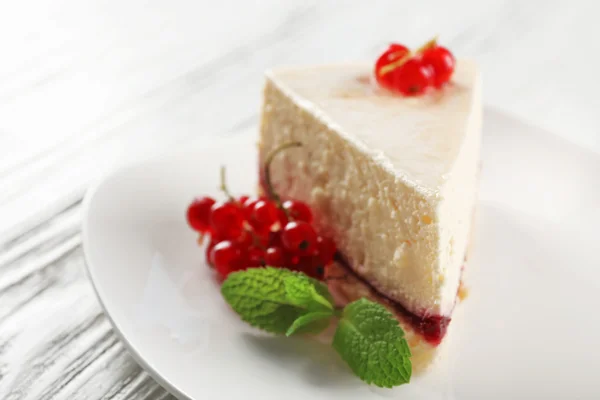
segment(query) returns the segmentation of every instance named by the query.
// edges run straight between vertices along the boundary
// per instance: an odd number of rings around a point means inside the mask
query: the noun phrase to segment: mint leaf
[[[225,299],[234,310],[245,321],[251,325],[269,332],[279,334],[285,334],[291,329],[290,333],[314,333],[327,326],[326,322],[312,321],[308,318],[299,320],[304,315],[313,313],[326,312],[329,317],[333,314],[333,307],[331,298],[326,285],[303,274],[280,268],[265,267],[267,268],[255,268],[230,274],[221,287],[221,291]],[[297,326],[292,327],[296,320]]]
[[[306,313],[305,308],[299,307],[287,298],[284,282],[285,278],[300,275],[286,269],[266,267],[268,268],[254,268],[230,274],[221,287],[221,292],[227,302],[243,320],[253,326],[271,333],[285,334],[292,324],[302,315]]]
[[[314,286],[314,287],[318,294],[322,296],[325,300],[326,299],[329,304],[334,305],[335,305],[335,302],[328,288],[327,284],[314,278],[304,275]]]
[[[323,311],[328,310],[332,311],[333,307],[332,303],[317,291],[315,283],[306,275],[292,275],[284,277],[284,284],[286,295],[290,302],[298,306],[306,308],[312,311]]]
[[[313,312],[303,315],[295,320],[286,333],[286,337],[294,334],[317,334],[326,329],[329,325],[331,317],[334,315],[333,311],[322,311],[318,312]]]
[[[360,299],[346,306],[334,337],[333,346],[358,377],[369,384],[388,388],[410,382],[412,370],[409,347],[405,339],[403,330],[399,327],[398,322],[390,312],[381,305],[364,299]]]

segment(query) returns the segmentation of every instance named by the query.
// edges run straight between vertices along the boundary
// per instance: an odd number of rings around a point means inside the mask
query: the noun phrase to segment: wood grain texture
[[[273,65],[319,63],[372,59],[388,41],[398,39],[414,46],[436,34],[459,55],[477,58],[484,71],[486,104],[508,111],[600,153],[600,87],[596,79],[600,64],[599,52],[591,49],[600,33],[596,21],[600,5],[594,0],[477,1],[473,0],[401,2],[397,1],[191,1],[25,0],[0,4],[0,262],[0,398],[10,400],[59,399],[164,399],[170,397],[127,354],[103,315],[84,272],[80,233],[81,199],[91,181],[122,164],[213,136],[255,134],[263,71]]]

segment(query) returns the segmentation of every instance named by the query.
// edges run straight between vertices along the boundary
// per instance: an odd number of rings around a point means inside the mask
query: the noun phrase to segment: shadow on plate
[[[330,345],[306,338],[274,337],[254,335],[250,333],[245,333],[243,339],[250,349],[254,350],[279,363],[281,367],[295,370],[301,375],[299,379],[303,379],[316,386],[342,386],[346,387],[355,385],[357,387],[364,385],[351,371],[345,363]]]

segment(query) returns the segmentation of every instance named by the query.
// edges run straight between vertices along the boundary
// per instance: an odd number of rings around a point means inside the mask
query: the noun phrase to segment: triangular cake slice
[[[413,366],[417,371],[427,365],[444,336],[455,305],[467,252],[476,199],[482,112],[479,75],[474,62],[458,61],[450,85],[421,97],[404,97],[379,89],[371,80],[372,66],[365,64],[276,69],[267,73],[260,140],[260,160],[284,142],[301,141],[304,147],[281,152],[271,166],[272,183],[282,196],[305,201],[314,208],[316,229],[335,240],[339,251],[338,264],[327,271],[330,286],[341,301],[351,301],[364,296],[377,299],[396,313],[408,337],[413,354]]]

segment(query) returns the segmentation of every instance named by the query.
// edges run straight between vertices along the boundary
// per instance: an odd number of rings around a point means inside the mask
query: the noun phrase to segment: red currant
[[[454,70],[455,64],[455,59],[451,52],[444,47],[436,46],[424,51],[422,55],[422,62],[431,67],[434,73],[434,84],[436,87],[440,87],[445,83],[449,81]]]
[[[284,267],[293,271],[297,271],[302,272],[301,257],[295,254],[289,253],[291,252],[286,252],[286,262],[284,266]]]
[[[250,219],[252,214],[253,209],[258,200],[249,198],[242,203],[242,208],[246,219]]]
[[[266,249],[265,256],[265,261],[266,265],[270,266],[279,267],[285,267],[287,263],[287,258],[284,249],[278,246],[272,246]]]
[[[253,244],[259,247],[264,248],[268,247],[270,244],[271,232],[266,230],[259,230],[261,231],[254,230],[252,236],[253,240]]]
[[[187,220],[190,226],[195,230],[199,232],[205,233],[209,231],[210,227],[211,207],[215,204],[215,200],[209,197],[202,197],[194,200],[190,205],[187,210]]]
[[[254,267],[259,267],[264,265],[265,264],[265,260],[266,252],[262,249],[258,247],[253,246],[249,248],[248,253],[248,266],[249,268]]]
[[[275,227],[276,230],[281,230],[286,225],[289,220],[288,221],[288,217],[285,212],[285,211],[280,208],[278,208],[278,223]]]
[[[393,80],[392,71],[384,75],[380,75],[380,70],[385,66],[405,56],[409,52],[408,48],[402,45],[398,44],[391,44],[390,46],[378,59],[375,66],[375,76],[378,83],[382,86],[389,89],[393,88]]]
[[[283,246],[282,239],[282,231],[280,230],[278,231],[270,232],[269,237],[269,242],[270,246],[277,247],[281,247]]]
[[[319,265],[315,267],[307,274],[312,277],[319,280],[323,280],[325,276],[325,268],[323,265]]]
[[[213,263],[215,268],[221,277],[225,278],[231,272],[242,269],[246,266],[246,256],[241,246],[233,242],[225,240],[218,243],[213,247],[210,257]]]
[[[235,238],[236,243],[246,248],[250,247],[254,242],[254,237],[253,232],[244,229],[237,238]]]
[[[308,275],[314,278],[318,279],[322,279],[324,275],[324,265],[320,262],[320,258],[317,256],[304,256],[299,259],[298,269]]]
[[[310,207],[306,203],[299,201],[292,200],[288,200],[283,203],[283,207],[287,212],[292,220],[300,221],[304,221],[310,223],[312,222],[313,216]]]
[[[293,221],[287,223],[284,228],[282,234],[282,241],[286,249],[297,255],[311,255],[316,251],[317,239],[317,235],[313,227],[309,223],[302,221]]]
[[[240,196],[238,200],[238,203],[243,206],[245,202],[249,199],[249,196],[247,196],[243,195],[245,196]]]
[[[324,237],[318,237],[317,240],[318,257],[321,264],[325,266],[329,264],[333,261],[336,249],[335,243],[331,239]]]
[[[212,232],[214,233],[215,237],[236,240],[243,234],[244,215],[240,207],[234,203],[229,202],[227,203],[213,205],[211,212],[211,216],[210,220]]]
[[[252,212],[250,221],[252,226],[260,227],[266,230],[270,230],[273,225],[279,221],[279,215],[277,206],[272,201],[266,200],[258,200],[254,205]]]
[[[210,267],[214,266],[214,264],[211,258],[212,249],[214,248],[217,243],[218,242],[212,239],[211,239],[206,247],[205,252],[205,256],[206,262]]]
[[[394,78],[394,85],[393,90],[396,90],[407,96],[412,96],[419,95],[425,92],[426,89],[433,84],[433,71],[431,67],[423,63],[421,59],[417,57],[407,61],[397,69],[391,72]]]
[[[408,48],[405,46],[401,44],[395,43],[391,43],[389,47],[389,50],[398,51],[408,52]]]

